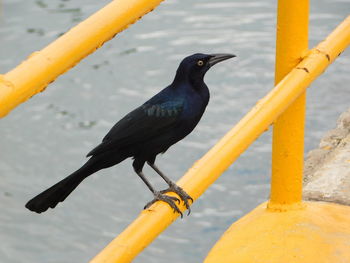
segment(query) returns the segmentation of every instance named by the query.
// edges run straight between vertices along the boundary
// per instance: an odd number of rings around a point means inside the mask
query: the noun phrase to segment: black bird
[[[139,107],[132,111],[115,124],[99,145],[86,155],[91,158],[78,170],[30,200],[25,206],[30,210],[39,213],[43,212],[49,208],[55,208],[58,203],[64,201],[71,192],[88,176],[102,169],[113,166],[130,157],[134,159],[132,164],[135,171],[154,195],[154,199],[146,205],[145,209],[158,200],[168,203],[175,212],[182,214],[175,202],[180,202],[179,198],[164,195],[168,192],[176,192],[190,211],[189,202],[194,200],[183,190],[162,173],[155,164],[156,155],[163,153],[171,146],[189,134],[195,127],[202,116],[209,101],[209,90],[203,79],[206,72],[215,64],[236,56],[229,54],[202,54],[198,53],[187,57],[181,62],[177,70],[176,75],[172,83]],[[169,186],[166,190],[156,191],[145,177],[142,171],[145,162],[151,167],[162,177]]]

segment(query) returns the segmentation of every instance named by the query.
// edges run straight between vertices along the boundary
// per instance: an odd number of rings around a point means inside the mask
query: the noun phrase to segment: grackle
[[[58,203],[64,201],[71,192],[88,176],[102,169],[113,166],[130,157],[134,158],[133,165],[134,170],[154,195],[154,199],[145,205],[145,209],[157,201],[165,201],[176,212],[182,214],[175,202],[181,202],[175,197],[164,194],[168,192],[175,192],[182,200],[190,213],[189,201],[193,202],[192,198],[180,187],[163,174],[155,164],[156,155],[163,153],[171,146],[189,134],[195,127],[202,116],[209,101],[209,90],[203,79],[206,72],[215,64],[236,56],[231,54],[202,54],[198,53],[187,57],[180,63],[173,81],[170,85],[124,117],[112,127],[100,144],[86,155],[91,158],[79,169],[67,177],[41,193],[32,199],[25,205],[29,210],[39,213],[43,212],[49,208],[55,208]],[[142,171],[145,162],[166,181],[169,188],[162,191],[156,191],[145,177]]]

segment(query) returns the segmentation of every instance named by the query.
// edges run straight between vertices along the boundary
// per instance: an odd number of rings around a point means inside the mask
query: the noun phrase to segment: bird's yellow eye
[[[204,64],[205,63],[201,60],[198,60],[197,63],[198,66],[203,66]]]

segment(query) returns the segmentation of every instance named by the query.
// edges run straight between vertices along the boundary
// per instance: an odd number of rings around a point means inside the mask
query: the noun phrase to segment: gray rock
[[[305,163],[304,176],[304,184],[303,195],[305,200],[324,201],[334,202],[341,204],[350,205],[350,109],[339,116],[337,123],[337,127],[327,133],[325,137],[321,141],[318,149],[313,150],[309,152]]]

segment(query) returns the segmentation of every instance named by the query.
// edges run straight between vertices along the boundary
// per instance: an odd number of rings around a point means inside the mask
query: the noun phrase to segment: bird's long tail
[[[29,201],[25,206],[25,207],[34,212],[38,213],[45,212],[49,208],[55,208],[59,202],[63,202],[72,191],[87,177],[93,173],[97,171],[91,164],[90,160],[79,169],[67,177],[46,190],[41,193]]]

